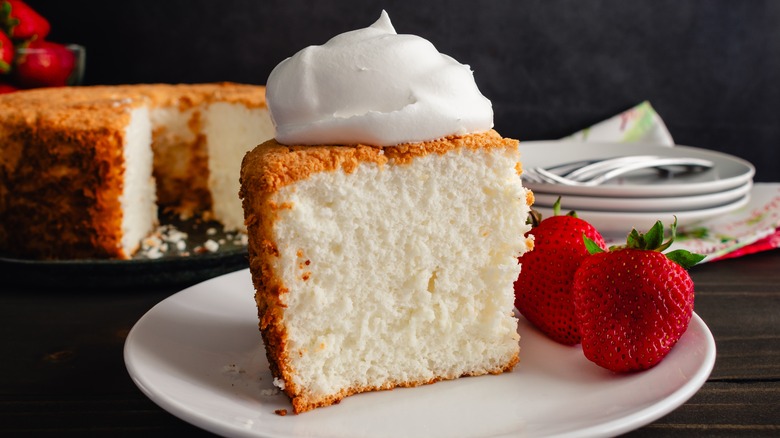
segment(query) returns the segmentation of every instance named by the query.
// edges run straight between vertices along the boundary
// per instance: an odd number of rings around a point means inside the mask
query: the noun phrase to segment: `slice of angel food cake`
[[[479,92],[470,68],[439,52],[430,42],[417,36],[397,34],[385,11],[372,26],[338,35],[321,46],[310,46],[281,62],[267,80],[267,101],[276,136],[246,154],[241,165],[240,192],[249,238],[249,260],[262,336],[275,384],[290,397],[295,414],[334,404],[355,393],[428,384],[442,380],[510,371],[519,361],[517,322],[513,312],[513,285],[520,271],[518,257],[533,247],[533,241],[523,236],[529,228],[525,221],[534,196],[521,185],[518,141],[501,137],[493,128],[492,103]]]

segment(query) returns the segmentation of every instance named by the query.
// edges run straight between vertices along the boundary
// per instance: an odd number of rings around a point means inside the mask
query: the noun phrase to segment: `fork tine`
[[[534,167],[533,172],[545,183],[557,184],[570,185],[574,185],[577,183],[566,178],[564,178],[541,167]]]
[[[580,167],[569,172],[561,174],[561,176],[577,181],[584,181],[610,170],[616,168],[634,163],[661,158],[656,155],[634,155],[632,156],[622,156],[611,158],[601,160],[585,166]]]
[[[610,167],[605,167],[598,172],[594,171],[590,172],[590,178],[587,179],[581,175],[579,180],[572,179],[561,175],[556,174],[538,166],[531,169],[531,174],[540,179],[545,183],[568,185],[569,186],[594,186],[599,185],[608,180],[632,171],[648,168],[661,168],[671,166],[682,166],[691,169],[706,169],[711,167],[715,164],[707,160],[692,158],[665,158],[649,159],[645,156],[644,160],[628,162]]]
[[[524,168],[521,176],[523,180],[530,182],[539,183],[543,183],[548,182],[542,178],[534,169],[530,168]]]

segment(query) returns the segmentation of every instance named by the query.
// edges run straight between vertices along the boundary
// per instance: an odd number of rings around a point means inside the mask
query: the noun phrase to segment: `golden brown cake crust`
[[[0,250],[19,256],[40,259],[129,258],[121,249],[122,213],[118,197],[122,190],[124,170],[123,145],[131,110],[141,105],[153,107],[174,105],[179,108],[187,108],[213,101],[240,103],[250,108],[265,107],[264,87],[260,86],[223,82],[206,84],[150,84],[48,88],[21,91],[0,95]],[[201,153],[193,160],[197,166],[206,166]],[[179,184],[186,188],[197,184]],[[193,145],[195,151],[203,145]]]
[[[263,191],[274,192],[284,186],[306,178],[315,172],[330,171],[341,168],[349,174],[362,162],[372,162],[381,166],[391,160],[396,164],[410,163],[414,158],[434,153],[443,154],[455,149],[465,148],[473,150],[491,148],[517,148],[519,141],[501,137],[494,129],[486,132],[462,136],[454,136],[432,141],[405,144],[387,147],[382,147],[358,144],[337,146],[327,145],[283,145],[272,139],[260,145],[245,158],[247,166],[256,167],[262,175],[258,188]]]
[[[388,382],[384,385],[380,386],[356,386],[345,389],[336,394],[314,401],[310,400],[307,395],[300,392],[296,389],[289,390],[285,387],[285,393],[290,397],[294,413],[298,414],[312,410],[320,407],[324,407],[339,403],[343,399],[349,396],[365,392],[385,390],[391,390],[395,388],[407,388],[421,386],[446,380],[450,380],[462,377],[478,376],[488,374],[492,374],[497,375],[506,372],[510,372],[519,361],[519,355],[514,355],[509,362],[502,367],[490,370],[483,373],[467,373],[462,375],[442,376],[432,379],[425,380],[403,381]]]
[[[111,124],[113,118],[110,113],[110,107],[125,103],[129,100],[143,99],[150,107],[170,106],[174,105],[184,109],[215,101],[233,103],[240,103],[251,108],[266,107],[264,87],[259,85],[241,84],[229,82],[199,84],[171,84],[157,83],[151,84],[105,85],[33,89],[4,94],[0,94],[0,120],[5,120],[15,114],[22,114],[27,117],[42,113],[57,113],[64,121],[73,116],[67,123],[76,128],[81,126],[78,121],[90,126]],[[88,113],[77,110],[93,110]]]
[[[4,117],[0,131],[2,141],[0,157],[0,248],[20,256],[36,258],[126,258],[121,249],[121,232],[122,214],[118,197],[122,190],[124,163],[122,148],[125,134],[123,128],[129,119],[129,110],[133,103],[127,102],[118,112],[81,118],[68,111],[33,111],[34,106],[27,107],[15,116]],[[86,105],[88,114],[93,105]]]
[[[277,245],[271,233],[279,211],[291,206],[276,203],[272,196],[281,188],[307,178],[314,173],[340,170],[350,173],[361,163],[373,163],[381,167],[390,162],[403,165],[410,162],[415,158],[435,153],[442,154],[463,148],[471,150],[499,148],[517,149],[519,141],[502,137],[493,130],[484,133],[449,137],[440,140],[387,147],[360,145],[330,146],[295,146],[283,145],[272,139],[258,146],[246,154],[241,165],[240,192],[249,238],[249,261],[254,287],[261,334],[266,347],[266,353],[273,375],[286,382],[284,392],[290,397],[295,414],[319,407],[331,405],[350,395],[362,392],[423,385],[446,379],[452,379],[462,376],[441,376],[435,379],[422,381],[391,382],[380,387],[351,387],[324,399],[311,400],[301,388],[294,387],[292,376],[296,372],[291,367],[285,347],[287,336],[282,319],[285,306],[283,296],[289,289],[273,272],[273,262],[279,255]],[[511,370],[519,361],[516,354],[502,367],[484,372],[496,374]]]

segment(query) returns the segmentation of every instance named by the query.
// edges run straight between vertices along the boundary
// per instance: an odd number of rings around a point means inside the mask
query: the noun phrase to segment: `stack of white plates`
[[[709,160],[714,164],[710,169],[664,176],[658,172],[642,172],[630,173],[596,186],[572,186],[524,181],[524,185],[534,191],[536,209],[545,217],[553,214],[552,206],[560,195],[562,213],[575,210],[578,216],[590,222],[605,236],[625,236],[634,228],[644,232],[660,219],[667,228],[677,216],[678,226],[685,227],[732,212],[746,205],[749,200],[755,169],[752,164],[742,159],[719,152],[687,146],[668,147],[654,144],[632,143],[589,143],[558,141],[529,141],[520,143],[521,158],[524,170],[538,166],[545,168],[576,161],[634,155],[652,155],[699,158]]]

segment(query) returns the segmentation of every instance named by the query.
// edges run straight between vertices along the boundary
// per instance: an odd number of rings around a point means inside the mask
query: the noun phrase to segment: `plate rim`
[[[623,148],[634,153],[646,154],[648,150],[655,151],[683,150],[689,152],[695,157],[704,158],[715,158],[745,167],[744,171],[738,175],[716,180],[686,184],[644,185],[602,185],[593,187],[566,186],[554,184],[535,183],[523,180],[523,185],[535,192],[547,193],[611,197],[660,197],[675,193],[679,195],[692,195],[716,192],[736,187],[752,179],[756,171],[755,166],[743,158],[723,152],[704,148],[676,144],[672,146],[668,146],[643,142],[581,142],[561,140],[541,140],[539,141],[523,141],[519,142],[520,158],[525,167],[529,164],[524,157],[527,153],[527,147],[546,145],[575,149],[580,148],[593,150],[593,155],[598,156],[598,150],[605,149]]]
[[[693,195],[658,197],[603,197],[587,195],[563,195],[534,192],[535,200],[532,207],[552,208],[553,204],[546,202],[538,202],[540,194],[542,199],[549,200],[560,196],[562,210],[570,210],[598,212],[642,213],[640,214],[654,213],[667,214],[671,211],[686,213],[690,213],[735,203],[750,194],[754,183],[750,180],[732,189],[717,192]],[[631,205],[643,203],[655,203],[662,204],[666,201],[667,205],[682,205],[706,198],[709,200],[709,204],[691,208],[668,210],[661,210],[653,208],[642,209],[633,207],[620,209],[614,208],[593,208],[583,207],[584,203],[591,203],[596,202],[609,203],[614,202],[615,206],[627,202]],[[713,202],[717,195],[723,196],[725,200]]]
[[[687,211],[611,211],[576,209],[577,215],[598,229],[600,233],[606,237],[626,236],[635,227],[640,231],[646,231],[657,220],[661,220],[665,224],[671,224],[676,216],[678,223],[678,229],[683,229],[714,217],[732,212],[749,205],[752,194],[748,193],[732,202],[716,206],[697,210]],[[536,208],[543,216],[552,215],[553,211],[552,207],[540,206]],[[619,230],[611,226],[605,225],[605,221],[620,221],[627,224]],[[638,225],[632,221],[649,221],[644,225]]]
[[[158,214],[159,224],[143,241],[157,235],[171,250],[161,250],[158,257],[148,257],[141,246],[131,258],[74,258],[46,259],[22,256],[7,250],[0,251],[0,276],[9,284],[34,285],[41,287],[55,287],[65,284],[73,284],[86,289],[103,289],[107,287],[128,288],[170,286],[185,287],[227,273],[248,267],[248,247],[243,240],[244,230],[225,229],[221,223],[196,215],[186,218],[161,210]],[[185,252],[178,248],[171,240],[167,240],[165,234],[172,231],[185,234]],[[205,249],[206,240],[214,240],[220,244],[216,250]]]
[[[190,407],[169,397],[161,396],[160,392],[146,382],[133,351],[136,346],[136,337],[139,329],[162,308],[202,288],[221,283],[230,278],[243,276],[245,280],[249,278],[249,268],[219,276],[188,287],[166,298],[155,305],[144,314],[131,329],[124,344],[123,353],[126,369],[131,379],[142,392],[156,404],[171,414],[193,425],[213,433],[242,437],[277,437],[286,436],[273,431],[261,432],[244,429],[233,423],[229,424],[203,415]],[[670,394],[660,400],[618,419],[613,419],[572,432],[557,433],[551,436],[597,436],[621,434],[644,426],[668,414],[689,400],[706,382],[714,367],[716,356],[716,344],[710,329],[699,315],[694,312],[688,330],[694,327],[702,334],[703,345],[698,346],[702,353],[700,362],[690,377]],[[527,320],[519,322],[531,327]],[[258,336],[258,345],[262,346],[262,342]],[[541,332],[535,332],[541,337]]]

